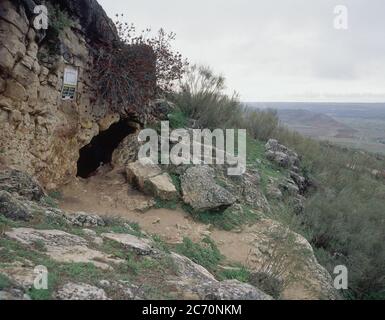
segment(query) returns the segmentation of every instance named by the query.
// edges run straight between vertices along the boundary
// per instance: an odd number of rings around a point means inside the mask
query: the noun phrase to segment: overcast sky
[[[162,27],[177,34],[177,38],[173,46],[193,63],[207,64],[227,78],[228,87],[239,92],[243,101],[378,101],[385,102],[385,0],[189,0],[98,0],[111,18],[117,13],[124,13],[126,22],[134,23],[139,30],[149,27],[156,30]],[[338,30],[334,28],[334,9],[336,5],[345,5],[348,9],[348,30]]]

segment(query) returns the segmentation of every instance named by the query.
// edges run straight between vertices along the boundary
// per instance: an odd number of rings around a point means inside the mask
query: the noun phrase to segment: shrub
[[[93,51],[94,57],[93,69],[91,78],[95,84],[95,97],[106,103],[111,109],[124,115],[141,112],[149,100],[159,96],[163,96],[171,90],[174,81],[180,79],[187,64],[179,52],[174,52],[171,47],[171,43],[175,38],[175,33],[167,33],[161,28],[155,37],[149,37],[144,33],[136,35],[135,27],[119,20],[121,16],[116,15],[117,19],[115,23],[118,34],[119,40],[109,43],[97,43]],[[145,32],[150,33],[149,28]]]
[[[189,67],[182,81],[180,82],[178,91],[171,98],[181,110],[185,114],[189,117],[197,121],[197,127],[214,129],[217,128],[232,128],[239,123],[241,116],[241,105],[236,94],[229,96],[225,93],[225,81],[224,77],[214,74],[209,67],[194,65]]]
[[[247,108],[244,109],[243,127],[247,129],[249,135],[255,139],[266,141],[273,136],[279,126],[279,122],[276,111],[272,110],[258,110]]]
[[[53,4],[49,2],[44,2],[48,10],[48,18],[49,20],[48,29],[44,40],[48,47],[48,55],[54,55],[60,52],[60,46],[59,48],[60,43],[58,39],[60,35],[66,28],[70,28],[73,24],[73,22],[67,12],[61,8],[59,4]],[[43,58],[44,53],[40,52],[40,57]]]

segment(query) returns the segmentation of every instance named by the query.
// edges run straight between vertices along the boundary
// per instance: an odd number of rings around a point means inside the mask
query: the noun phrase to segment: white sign
[[[65,100],[73,100],[75,97],[76,89],[78,78],[78,70],[74,68],[70,67],[66,67],[64,71],[63,83],[62,94],[62,99]]]
[[[67,67],[64,71],[64,85],[75,86],[77,85],[78,75],[78,70],[74,68],[72,68]]]

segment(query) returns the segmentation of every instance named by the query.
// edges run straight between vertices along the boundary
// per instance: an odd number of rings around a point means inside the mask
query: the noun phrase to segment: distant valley
[[[316,139],[325,140],[338,144],[360,149],[372,152],[385,154],[385,103],[304,103],[282,102],[270,102],[266,103],[247,103],[249,106],[261,109],[272,109],[277,110],[280,121],[290,128],[302,134]]]

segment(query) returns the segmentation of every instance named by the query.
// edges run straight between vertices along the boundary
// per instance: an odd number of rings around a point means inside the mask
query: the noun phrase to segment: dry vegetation
[[[315,249],[319,261],[332,273],[336,265],[346,265],[349,270],[349,289],[346,293],[346,298],[357,299],[376,299],[385,298],[385,180],[372,175],[372,170],[383,170],[385,166],[385,159],[381,156],[340,147],[306,138],[281,126],[274,111],[263,111],[245,108],[238,100],[237,95],[229,96],[225,94],[225,78],[216,75],[207,67],[192,66],[180,86],[180,90],[171,97],[179,108],[178,118],[191,118],[195,120],[198,127],[215,128],[246,128],[251,138],[263,142],[270,138],[274,138],[298,152],[302,159],[303,174],[312,177],[317,183],[317,188],[307,195],[305,211],[302,215],[296,218],[296,230],[307,238]]]

